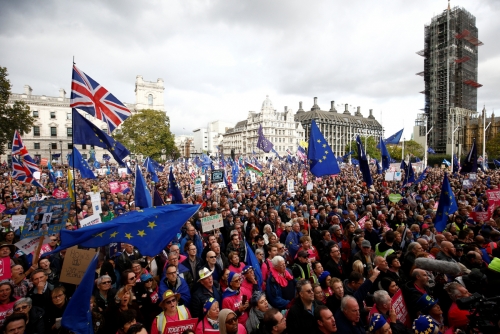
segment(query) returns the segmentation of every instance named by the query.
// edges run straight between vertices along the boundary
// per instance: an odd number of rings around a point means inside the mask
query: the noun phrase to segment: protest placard
[[[98,224],[102,223],[101,219],[99,214],[94,214],[94,215],[87,217],[79,221],[81,227],[89,226]]]
[[[409,314],[404,300],[403,297],[401,289],[396,292],[396,293],[392,298],[392,306],[396,314],[398,320],[402,322],[407,328],[410,324]]]
[[[199,319],[193,318],[195,319],[191,319],[176,321],[170,321],[166,323],[165,327],[164,334],[179,334],[189,329],[194,331],[197,323]]]
[[[365,216],[358,221],[359,228],[364,229],[364,225],[368,217],[366,216]]]
[[[225,181],[223,180],[224,176],[224,171],[222,170],[212,170],[211,173],[211,183],[219,183]]]
[[[250,173],[251,183],[256,183],[256,177],[255,173],[251,172]]]
[[[215,229],[223,227],[223,222],[221,213],[216,215],[201,218],[202,229],[204,233]]]
[[[68,193],[58,188],[57,188],[53,190],[52,195],[54,197],[58,199],[68,198]]]
[[[394,172],[390,171],[387,171],[385,174],[385,181],[393,181],[394,179]]]
[[[4,258],[0,258],[0,280],[6,280],[11,279],[11,270],[10,261],[12,260],[8,256]]]
[[[196,177],[194,181],[195,194],[197,195],[201,195],[203,190],[202,181],[201,177]]]
[[[309,191],[313,190],[313,186],[314,186],[312,182],[308,182],[306,188],[307,191]]]
[[[102,213],[101,202],[101,198],[100,193],[92,193],[90,196],[94,213],[96,213],[98,214]]]
[[[476,222],[482,221],[485,222],[489,220],[491,216],[492,212],[489,212],[489,209],[488,211],[482,212],[470,212],[470,217]],[[495,206],[494,204],[493,207]]]
[[[77,285],[79,285],[84,274],[89,265],[96,253],[93,249],[89,250],[79,249],[75,245],[74,247],[68,248],[66,253],[61,272],[60,281],[61,282]]]
[[[28,255],[34,252],[39,243],[41,237],[30,237],[20,240],[19,242],[15,243],[15,246],[25,254]],[[43,243],[50,241],[50,237],[48,236],[44,236],[43,239],[44,237]]]
[[[110,192],[114,194],[115,193],[119,193],[120,191],[120,187],[118,183],[119,182],[113,181],[115,182],[109,182],[109,186]]]
[[[26,218],[26,215],[13,215],[11,221],[11,226],[12,226],[14,230],[16,230],[22,226],[23,226]]]
[[[394,181],[401,181],[402,177],[402,173],[400,172],[395,172],[394,175]]]
[[[287,179],[287,192],[292,193],[296,192],[295,191],[294,186],[294,181],[293,179],[289,179],[288,181]]]
[[[71,202],[71,198],[66,198],[64,199],[52,199],[48,200],[31,202],[28,206],[28,210],[25,221],[22,233],[22,239],[31,237],[58,233],[61,229],[67,220]]]
[[[119,184],[120,188],[120,192],[123,193],[128,189],[129,192],[130,190],[128,182],[120,182]]]

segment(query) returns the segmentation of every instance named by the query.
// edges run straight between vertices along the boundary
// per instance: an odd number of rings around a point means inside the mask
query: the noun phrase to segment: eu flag
[[[441,188],[441,192],[435,220],[435,227],[437,231],[442,232],[446,227],[448,220],[448,216],[458,210],[458,208],[453,191],[452,191],[447,174],[445,173],[442,186]]]
[[[382,170],[384,171],[390,168],[390,164],[391,158],[384,141],[380,137],[380,141],[379,143],[381,152]]]
[[[396,145],[400,142],[402,134],[403,134],[404,128],[402,129],[386,139],[383,141],[387,144],[392,144]]]
[[[90,301],[94,285],[95,273],[98,261],[98,254],[96,254],[91,262],[75,292],[69,302],[63,314],[61,322],[61,326],[77,334],[94,334],[92,323],[92,314],[90,310]]]
[[[430,146],[427,151],[429,154],[435,154],[436,153]]]
[[[254,253],[252,249],[247,242],[245,242],[246,248],[246,261],[245,261],[247,264],[252,266],[259,287],[262,286],[263,279],[261,269],[259,262]]]
[[[365,181],[367,187],[370,187],[373,183],[369,167],[369,165],[364,148],[363,147],[359,134],[356,138],[356,143],[358,151],[358,154],[359,166],[363,176],[363,180]]]
[[[47,165],[49,172],[49,177],[52,183],[53,182],[55,185],[57,182],[57,180],[55,176],[53,167],[50,161],[50,159],[47,164]]]
[[[268,153],[273,149],[273,145],[271,141],[267,140],[264,136],[262,126],[261,124],[258,131],[258,135],[257,148],[258,148],[262,150],[266,153]]]
[[[148,157],[147,157],[144,162],[143,167],[145,167],[150,174],[151,176],[151,180],[155,182],[155,183],[159,183],[159,179],[156,173],[156,171],[150,158]]]
[[[314,119],[311,124],[310,134],[308,146],[308,152],[307,157],[310,163],[310,172],[317,177],[328,175],[339,174],[340,170],[338,163],[330,147],[318,127]]]
[[[430,167],[426,167],[422,173],[421,173],[419,177],[415,182],[417,184],[421,182],[426,178],[427,174],[427,169]]]
[[[172,197],[172,203],[182,203],[183,198],[180,189],[179,189],[173,173],[172,166],[171,168],[170,166],[168,191]]]
[[[451,172],[456,173],[459,171],[459,163],[458,159],[456,155],[454,155],[453,158],[453,171]]]
[[[196,213],[201,205],[181,204],[173,204],[159,207],[153,207],[136,211],[131,211],[119,216],[108,222],[89,226],[74,231],[66,230],[61,230],[61,240],[63,240],[59,247],[50,253],[57,253],[64,249],[77,245],[88,248],[92,248],[104,246],[110,243],[121,242],[128,243],[137,247],[142,254],[148,256],[154,256],[162,252],[165,246],[169,244],[177,234],[180,229],[192,215]]]
[[[237,183],[239,175],[239,169],[238,162],[234,161],[233,160],[232,167],[232,183]]]
[[[471,149],[465,160],[464,164],[462,166],[460,173],[463,174],[472,173],[476,173],[477,171],[477,151],[476,142],[474,138],[474,140]]]
[[[79,170],[82,178],[86,178],[95,179],[96,177],[86,161],[85,161],[80,153],[76,147],[73,147],[73,153],[68,155],[68,162],[69,166],[73,167]]]
[[[140,169],[139,165],[137,163],[136,167],[135,180],[135,205],[141,209],[146,208],[150,208],[152,205],[152,200],[150,192],[147,186]]]
[[[120,162],[131,153],[123,145],[115,140],[85,118],[74,108],[72,112],[73,122],[73,143],[85,145],[86,144],[97,146],[107,149],[115,159],[116,161]]]
[[[415,178],[413,168],[411,162],[411,158],[405,170],[405,176],[403,181],[403,185],[406,185],[407,183],[411,183],[415,182]]]

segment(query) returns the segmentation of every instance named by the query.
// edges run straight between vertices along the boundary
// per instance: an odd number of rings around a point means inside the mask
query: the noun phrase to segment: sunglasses
[[[106,282],[102,282],[100,283],[104,285],[105,284],[111,284],[111,281],[104,281]]]
[[[216,258],[216,256],[211,256],[208,258],[212,259]]]
[[[144,280],[144,283],[148,283],[153,281],[153,280],[151,277],[149,280],[148,278],[145,282]]]
[[[238,321],[237,317],[236,316],[234,317],[226,320],[226,324],[233,324]]]
[[[172,299],[165,301],[165,303],[170,305],[171,304],[175,302],[176,302],[178,301],[174,298],[175,299]]]
[[[137,279],[134,277],[129,277],[128,279],[129,281],[133,281]]]
[[[25,305],[18,307],[13,310],[16,312],[18,312],[26,310],[28,307],[28,305]]]

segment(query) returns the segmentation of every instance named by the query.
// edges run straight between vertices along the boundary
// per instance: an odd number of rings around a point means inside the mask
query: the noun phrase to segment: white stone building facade
[[[299,142],[305,139],[305,132],[300,122],[294,121],[294,114],[292,110],[285,106],[283,112],[277,112],[274,108],[270,99],[267,95],[259,113],[250,110],[246,120],[237,123],[235,127],[227,131],[223,137],[223,150],[225,155],[230,154],[232,149],[234,149],[235,154],[251,155],[254,151],[258,156],[263,157],[275,156],[274,152],[265,153],[261,150],[257,148],[258,134],[259,127],[262,125],[264,136],[273,143],[273,148],[281,156],[285,156],[288,148],[293,154],[296,152]]]
[[[25,84],[23,93],[12,93],[8,102],[23,101],[30,107],[30,111],[35,120],[34,124],[30,132],[21,135],[24,144],[33,158],[49,158],[51,154],[60,154],[63,163],[67,163],[66,158],[67,154],[72,152],[72,121],[70,103],[70,97],[66,95],[66,91],[61,88],[58,96],[34,95],[32,88]],[[137,76],[135,84],[136,104],[124,103],[133,114],[142,109],[152,109],[164,111],[164,87],[163,80],[159,79],[155,82],[148,82],[143,80],[142,76]],[[109,154],[108,150],[90,145],[75,145],[84,158],[89,158],[91,148],[95,150],[97,160],[102,161],[103,154]],[[102,130],[107,131],[107,125],[84,112],[79,112],[95,124]],[[0,156],[2,162],[10,159],[11,141],[6,148],[7,154]]]
[[[218,153],[218,147],[222,142],[223,136],[226,132],[226,131],[234,126],[234,124],[218,120],[208,123],[207,128],[200,128],[193,130],[193,145],[194,149],[191,153],[192,156],[200,155],[203,153],[205,153],[215,157]]]

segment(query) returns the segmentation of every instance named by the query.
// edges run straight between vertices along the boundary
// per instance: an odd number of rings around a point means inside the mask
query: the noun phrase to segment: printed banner
[[[3,280],[10,279],[11,277],[10,257],[6,257],[4,258],[0,258],[0,281]]]
[[[29,254],[34,252],[39,243],[39,241],[41,237],[29,237],[31,238],[26,238],[19,241],[19,242],[15,243],[15,245],[20,251],[26,255],[30,255]],[[45,235],[44,239],[44,243],[50,241],[50,237]]]
[[[111,194],[112,193],[119,193],[120,191],[120,187],[118,183],[118,182],[114,181],[116,182],[109,182],[109,186]]]
[[[165,328],[164,334],[179,334],[189,329],[194,331],[196,327],[198,320],[197,318],[193,318],[195,319],[190,319],[178,321],[168,322],[166,323]]]
[[[124,190],[129,189],[129,185],[128,182],[122,182],[119,184],[120,188],[120,192],[124,193],[123,192]]]
[[[492,212],[489,212],[489,210],[485,212],[472,212],[470,213],[470,217],[476,222],[482,221],[485,222],[489,220],[491,216]],[[493,207],[495,207],[495,205],[490,206]]]
[[[87,217],[84,219],[79,221],[81,227],[89,226],[98,224],[102,223],[101,218],[99,214],[94,214],[94,215]]]
[[[405,302],[403,298],[402,292],[400,288],[392,298],[392,305],[394,309],[397,316],[397,319],[403,323],[408,329],[410,325],[410,321],[409,316]]]
[[[58,199],[68,198],[68,193],[64,191],[59,189],[60,188],[56,188],[52,193],[52,196]]]
[[[25,222],[21,237],[22,239],[36,236],[47,235],[58,233],[63,227],[67,220],[71,202],[71,198],[67,198],[63,199],[55,199],[32,202],[29,204]]]
[[[364,225],[367,219],[367,216],[365,216],[358,221],[359,228],[364,229]]]
[[[496,190],[487,190],[486,192],[488,200],[488,202],[490,205],[495,204],[500,204],[500,190],[498,189],[494,189]]]

